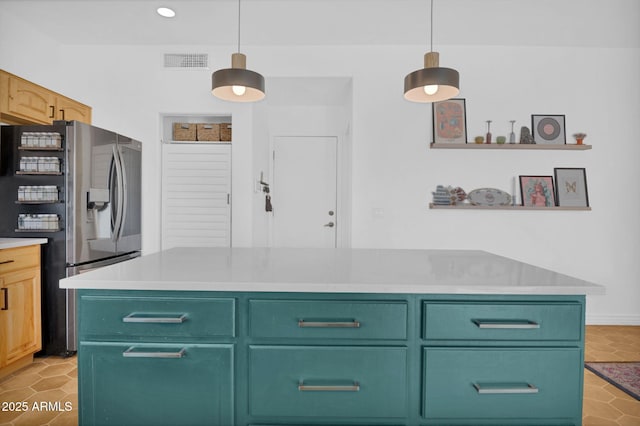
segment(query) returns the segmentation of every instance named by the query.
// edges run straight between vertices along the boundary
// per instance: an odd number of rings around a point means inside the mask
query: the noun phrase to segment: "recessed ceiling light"
[[[157,9],[157,13],[162,16],[168,18],[176,17],[174,16],[176,15],[175,11],[169,8],[165,7],[160,7]]]

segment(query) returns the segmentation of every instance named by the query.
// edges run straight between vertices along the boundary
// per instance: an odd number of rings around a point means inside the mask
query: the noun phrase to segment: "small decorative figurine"
[[[476,136],[475,139],[474,138],[476,144],[480,144],[484,143],[484,136]]]
[[[462,188],[458,187],[454,187],[450,186],[438,185],[436,191],[432,192],[434,205],[450,205],[463,204],[467,196],[466,192]]]
[[[490,144],[491,143],[492,135],[490,131],[490,123],[493,121],[491,120],[487,120],[486,123],[487,121],[488,128],[486,136],[486,144]]]
[[[509,136],[509,143],[511,144],[515,144],[516,134],[515,136],[514,129],[514,123],[517,121],[515,120],[510,120],[511,126],[511,132]]]
[[[529,131],[528,127],[524,126],[521,127],[520,140],[520,144],[535,144],[535,141]]]
[[[506,137],[504,136],[498,136],[496,139],[496,143],[499,144],[505,144],[506,140]]]
[[[573,134],[573,136],[576,140],[577,145],[582,145],[583,143],[584,138],[587,136],[585,133],[575,133],[577,134]]]
[[[462,188],[458,187],[453,188],[449,187],[449,191],[452,197],[452,201],[454,205],[457,204],[463,204],[466,198],[467,198],[467,194],[466,193]]]

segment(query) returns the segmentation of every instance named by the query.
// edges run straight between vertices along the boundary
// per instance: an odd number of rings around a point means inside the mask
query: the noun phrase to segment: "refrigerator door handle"
[[[117,208],[115,214],[115,219],[113,223],[113,236],[112,238],[115,243],[119,237],[120,233],[120,229],[122,225],[122,214],[124,193],[122,183],[123,185],[122,176],[122,165],[120,159],[119,153],[115,145],[113,148],[113,164],[115,165],[116,177],[116,204]]]
[[[124,163],[124,159],[121,151],[119,147],[117,149],[119,159],[120,167],[120,183],[119,187],[121,191],[122,195],[122,201],[120,204],[120,224],[118,230],[117,237],[118,241],[122,236],[123,231],[126,218],[127,210],[127,186],[128,184],[127,179],[126,168]]]
[[[116,161],[115,152],[114,152],[111,160],[109,177],[108,186],[109,186],[110,210],[111,239],[115,241],[115,236],[114,232],[116,224],[117,212],[117,205],[118,201],[115,193],[117,184],[117,178]]]

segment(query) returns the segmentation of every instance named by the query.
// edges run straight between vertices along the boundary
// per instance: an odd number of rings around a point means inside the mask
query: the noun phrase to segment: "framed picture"
[[[587,191],[586,172],[585,168],[554,168],[554,172],[556,185],[557,202],[558,206],[585,207],[589,207],[588,195]]]
[[[466,108],[465,99],[450,99],[444,101],[432,103],[433,141],[435,143],[467,143]]]
[[[555,194],[552,176],[520,176],[520,183],[522,206],[538,207],[544,207],[555,206]]]
[[[566,144],[565,117],[564,115],[532,115],[532,135],[536,144]]]

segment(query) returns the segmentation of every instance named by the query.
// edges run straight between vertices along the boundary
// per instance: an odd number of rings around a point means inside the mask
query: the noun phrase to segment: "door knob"
[[[330,222],[324,225],[326,227],[330,227],[330,228],[335,226],[334,222]]]

